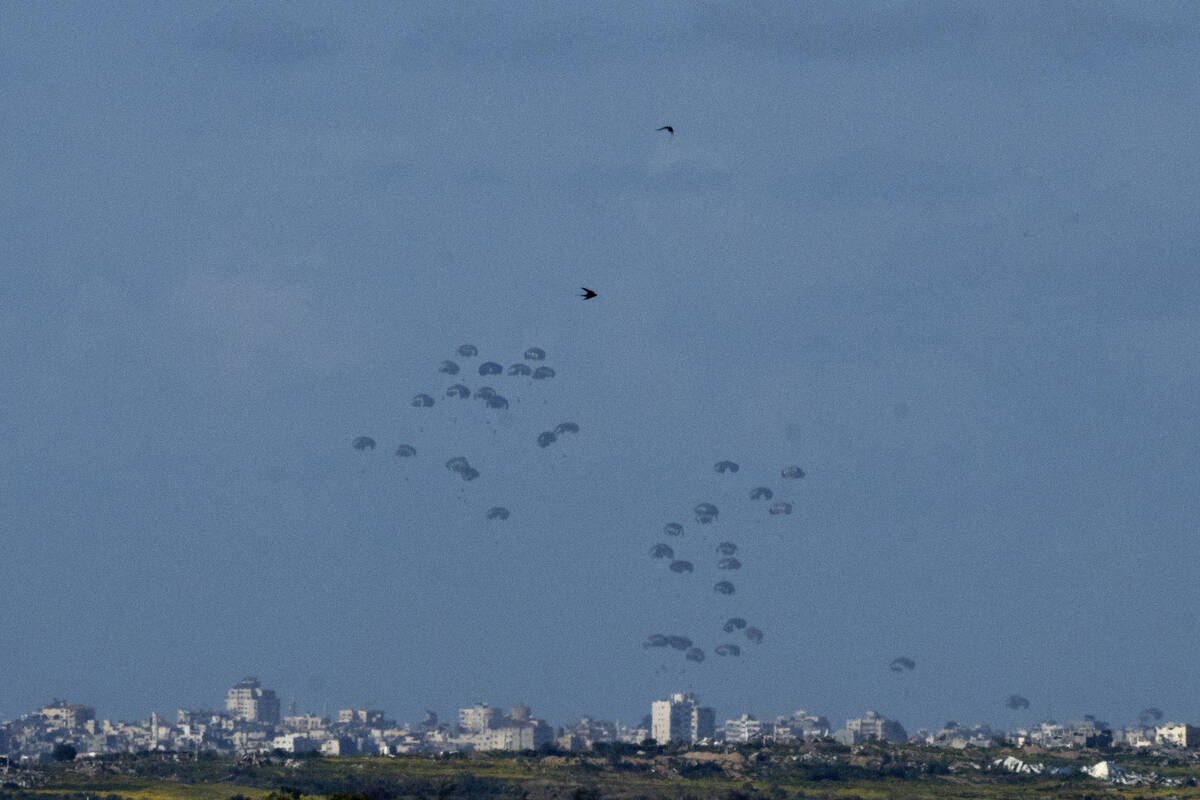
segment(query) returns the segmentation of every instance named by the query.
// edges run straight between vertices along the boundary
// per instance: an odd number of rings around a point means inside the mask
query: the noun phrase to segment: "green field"
[[[404,756],[393,758],[270,758],[262,763],[168,755],[116,756],[29,768],[13,768],[1,778],[0,800],[268,800],[324,799],[341,800],[449,800],[596,800],[609,797],[636,800],[801,800],[808,798],[879,800],[975,798],[1013,800],[1020,798],[1194,798],[1200,800],[1200,763],[1186,759],[1137,762],[1136,756],[1116,759],[1130,769],[1183,779],[1191,786],[1115,786],[1081,775],[1059,778],[1016,776],[987,770],[985,766],[1005,752],[967,754],[910,747],[858,749],[807,747],[780,751],[609,753],[598,755],[482,755],[447,757]],[[1099,754],[1058,758],[1059,763],[1093,763]]]

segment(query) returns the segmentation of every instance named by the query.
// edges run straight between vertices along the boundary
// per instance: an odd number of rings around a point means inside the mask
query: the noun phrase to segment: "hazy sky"
[[[1200,166],[1200,7],[1192,3],[251,3],[6,3],[0,6],[0,375],[0,719],[63,696],[117,719],[219,704],[234,681],[252,674],[304,711],[372,704],[402,721],[480,701],[527,704],[556,725],[581,714],[636,720],[669,691],[692,690],[724,717],[810,709],[839,721],[873,707],[915,729],[954,719],[1007,726],[1092,713],[1119,725],[1153,704],[1177,720],[1200,721],[1197,565],[1200,561]],[[508,412],[447,398],[438,365],[466,341],[481,349],[459,377],[472,389],[488,382],[512,400]],[[531,344],[546,348],[553,381],[477,376],[480,359],[513,364]],[[672,519],[687,527],[675,546],[698,570],[677,576],[647,554]],[[739,660],[712,655],[733,613],[764,629]],[[714,595],[716,540],[740,544],[736,596]],[[640,644],[652,632],[687,634],[710,653],[703,665]],[[747,493],[763,483],[794,504],[795,514],[771,518]],[[467,455],[483,476],[465,484],[441,466],[451,455]],[[567,419],[582,431],[541,450],[535,435]],[[696,526],[690,508],[702,500],[722,507],[716,525]],[[899,654],[917,661],[912,673],[887,670]],[[513,510],[507,522],[483,519],[495,503]],[[1031,699],[1027,712],[1002,706],[1013,692]],[[408,406],[417,391],[437,397],[434,409]],[[742,464],[737,476],[712,471],[722,457]],[[808,471],[798,483],[778,478],[788,463]],[[350,448],[358,434],[380,441],[374,452]],[[418,447],[414,460],[392,455],[401,441]]]

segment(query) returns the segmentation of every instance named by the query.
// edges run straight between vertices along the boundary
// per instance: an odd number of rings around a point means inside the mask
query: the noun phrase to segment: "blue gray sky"
[[[5,398],[0,427],[0,718],[14,718],[57,696],[91,704],[113,719],[219,704],[228,685],[250,674],[308,711],[371,704],[402,720],[479,701],[526,704],[555,723],[583,714],[636,720],[669,691],[694,690],[721,715],[814,710],[837,720],[873,707],[913,728],[952,719],[1009,725],[1092,714],[1120,724],[1153,704],[1175,719],[1200,720],[1195,580],[1200,474],[1200,221],[1199,6],[1185,3],[766,3],[8,4],[0,10],[0,265],[0,352]],[[506,413],[446,398],[437,365],[467,341],[482,351],[461,376],[472,389],[489,382],[513,401]],[[555,379],[479,378],[478,360],[514,363],[531,344],[546,348]],[[736,614],[763,628],[765,640],[736,660],[713,657],[723,619]],[[671,519],[687,526],[675,548],[698,569],[676,576],[646,554]],[[710,653],[700,666],[640,645],[651,632],[687,634]],[[715,541],[740,544],[736,596],[715,596]],[[764,483],[795,505],[791,517],[769,517],[746,493]],[[441,467],[447,457],[466,454],[483,475],[467,485]],[[541,450],[535,435],[567,419],[582,431]],[[723,509],[716,525],[696,526],[689,510],[703,500]],[[432,410],[407,405],[417,391],[439,398]],[[507,522],[483,520],[495,503],[513,510]],[[787,463],[807,470],[802,482],[778,479]],[[899,654],[918,664],[902,675],[886,667]],[[1031,699],[1027,712],[1002,706],[1013,692]],[[722,457],[742,465],[737,476],[712,472]],[[380,441],[374,452],[349,447],[358,434]],[[419,448],[411,461],[391,455],[401,441]]]

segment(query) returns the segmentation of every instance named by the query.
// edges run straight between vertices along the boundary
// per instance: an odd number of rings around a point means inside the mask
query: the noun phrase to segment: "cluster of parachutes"
[[[479,477],[480,472],[471,466],[467,458],[463,456],[456,456],[448,460],[445,465],[447,470],[458,475],[465,481],[472,481]]]
[[[651,559],[666,562],[668,571],[680,575],[690,575],[697,570],[697,562],[682,556],[680,545],[689,542],[683,522],[669,521],[663,525],[661,531],[666,541],[659,541],[651,545],[649,552]],[[686,637],[655,633],[642,642],[645,648],[673,647],[684,652],[688,660],[698,663],[704,661],[705,651]],[[764,485],[757,485],[748,489],[745,496],[753,504],[763,503],[769,516],[785,516],[792,514],[792,503],[775,498],[779,489]],[[722,540],[715,545],[715,569],[730,573],[744,567],[737,555],[739,548],[737,542]],[[742,633],[751,644],[760,644],[764,637],[762,630],[749,624],[745,618],[729,617],[721,627],[723,634]],[[719,526],[721,519],[721,509],[714,503],[705,501],[694,505],[691,511],[696,524],[704,527],[701,534],[708,530],[707,526]],[[732,580],[722,579],[712,584],[712,594],[722,598],[730,598],[736,595],[738,589]],[[739,657],[742,653],[742,645],[728,641],[721,641],[713,647],[713,652],[720,657]],[[737,462],[726,459],[715,462],[713,469],[716,474],[735,475],[742,469]],[[797,465],[788,465],[780,470],[779,477],[784,481],[790,482],[805,477],[805,472]],[[723,605],[730,601],[720,600]]]
[[[567,421],[559,424],[553,430],[540,433],[537,438],[537,443],[539,447],[544,448],[557,441],[560,436],[567,433],[578,434],[580,429],[577,423]]]
[[[702,648],[693,646],[692,640],[685,636],[656,633],[649,636],[642,646],[649,648],[655,648],[670,647],[684,652],[686,660],[699,663],[705,661],[705,654]]]
[[[524,350],[524,361],[513,363],[506,368],[498,362],[488,360],[478,365],[477,371],[480,377],[525,377],[539,382],[556,377],[555,369],[542,363],[546,358],[546,350],[535,346]],[[464,383],[455,382],[444,390],[444,398],[453,401],[476,400],[486,409],[498,411],[508,410],[511,406],[510,400],[491,386],[482,386],[472,389]],[[471,465],[466,456],[457,455],[450,458],[445,464],[448,471],[467,482],[473,481],[480,477],[480,471]],[[539,435],[537,439],[538,446],[545,448],[563,434],[577,434],[581,430],[576,422],[566,421]],[[411,398],[409,405],[415,408],[432,408],[438,404],[434,394],[422,391]],[[457,360],[449,359],[440,362],[437,373],[449,376],[458,376],[464,369]],[[359,451],[375,450],[377,443],[375,439],[365,434],[352,439],[352,447]],[[471,359],[479,356],[479,348],[472,344],[463,344],[457,348],[456,357],[460,359]],[[487,520],[507,520],[511,513],[504,506],[493,506],[484,514]],[[410,443],[401,443],[395,451],[395,456],[411,459],[417,455],[417,449]]]

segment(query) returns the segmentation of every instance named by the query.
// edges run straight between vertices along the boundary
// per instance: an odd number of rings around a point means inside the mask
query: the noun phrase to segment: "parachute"
[[[368,436],[359,436],[354,439],[352,443],[353,448],[362,451],[369,449],[373,450],[376,446],[376,443],[374,439]]]
[[[741,648],[737,645],[733,644],[723,644],[717,646],[715,649],[715,653],[719,656],[740,656],[741,652]]]
[[[750,493],[750,499],[755,500],[771,500],[773,496],[772,490],[766,487],[760,486],[753,489]]]
[[[673,549],[670,546],[660,543],[653,546],[650,552],[651,556],[656,559],[673,559],[674,555]]]
[[[540,366],[533,371],[532,376],[533,379],[538,380],[546,379],[555,377],[556,373],[552,368],[545,366]]]
[[[465,457],[459,456],[448,460],[445,465],[448,470],[455,473],[461,473],[470,467],[468,460]]]
[[[800,479],[805,477],[805,472],[798,466],[792,465],[784,468],[781,472],[781,477],[785,479]]]
[[[915,661],[907,657],[902,656],[894,659],[889,665],[889,669],[895,672],[901,672],[907,670],[912,671],[915,667]]]
[[[541,361],[546,358],[546,354],[544,350],[538,347],[529,347],[524,353],[524,357],[526,360],[537,361]]]
[[[463,480],[468,482],[477,479],[480,475],[479,471],[470,467],[466,467],[460,474]]]
[[[462,357],[474,357],[478,355],[478,348],[470,344],[462,344],[457,350],[458,355]]]
[[[489,520],[497,519],[502,520],[507,520],[510,515],[509,509],[500,506],[496,506],[490,508],[486,513],[486,518]]]
[[[730,557],[722,558],[718,563],[718,569],[727,570],[733,570],[740,569],[741,565],[740,560]]]
[[[770,507],[769,512],[772,515],[790,515],[792,512],[792,504],[785,502],[777,502]]]
[[[719,512],[715,505],[708,503],[699,503],[695,508],[696,521],[703,524],[707,524],[716,520]]]
[[[746,628],[748,623],[745,619],[739,618],[730,618],[721,628],[727,633],[731,633],[735,630],[741,630]]]
[[[1015,710],[1019,708],[1028,709],[1030,705],[1028,699],[1018,695],[1009,695],[1005,701],[1005,705],[1010,709]]]
[[[705,654],[703,650],[697,647],[693,647],[686,650],[685,657],[687,660],[699,663],[705,661]]]
[[[692,640],[684,636],[672,635],[667,637],[669,646],[678,650],[686,650],[692,646]]]
[[[763,632],[756,627],[747,627],[745,630],[746,637],[754,644],[760,644],[763,638]]]
[[[449,360],[443,360],[439,368],[439,372],[451,375],[456,375],[460,371],[460,367],[456,362]]]
[[[467,386],[460,384],[454,384],[446,390],[446,396],[448,397],[465,399],[470,397],[471,393]]]
[[[417,394],[412,400],[410,404],[414,407],[432,407],[434,404],[434,400],[430,395],[422,393],[423,394]]]
[[[562,435],[564,433],[578,433],[580,429],[577,423],[571,422],[563,422],[556,427],[554,432],[558,435]]]
[[[643,647],[649,648],[652,647],[666,647],[669,642],[668,637],[662,634],[651,634],[643,644]]]
[[[714,585],[714,592],[724,595],[730,595],[734,594],[736,590],[733,584],[728,581],[720,581]]]
[[[475,398],[486,401],[498,395],[492,387],[485,386],[475,390]]]
[[[683,526],[678,523],[672,522],[665,524],[662,531],[669,536],[681,536],[684,532]]]
[[[498,363],[489,361],[483,363],[479,366],[478,371],[481,376],[497,375],[502,374],[504,370],[503,366]]]
[[[717,545],[716,549],[717,553],[723,556],[731,556],[735,554],[738,549],[737,545],[731,542],[722,542]]]
[[[727,460],[718,461],[714,466],[714,470],[719,473],[727,473],[725,472],[737,473],[739,469],[739,465],[733,461]]]
[[[507,371],[507,375],[512,376],[528,376],[532,374],[532,368],[525,364],[521,363],[515,363],[510,366]]]
[[[670,567],[671,571],[677,573],[692,573],[694,568],[691,562],[683,560],[677,560],[671,562]]]
[[[412,457],[416,455],[416,450],[413,446],[406,444],[400,444],[395,453],[396,456],[405,457]]]
[[[545,431],[538,435],[537,440],[538,446],[544,448],[555,442],[557,438],[556,434],[551,431]]]
[[[495,395],[487,399],[487,407],[493,409],[505,409],[509,408],[509,404],[506,398],[499,395]]]

